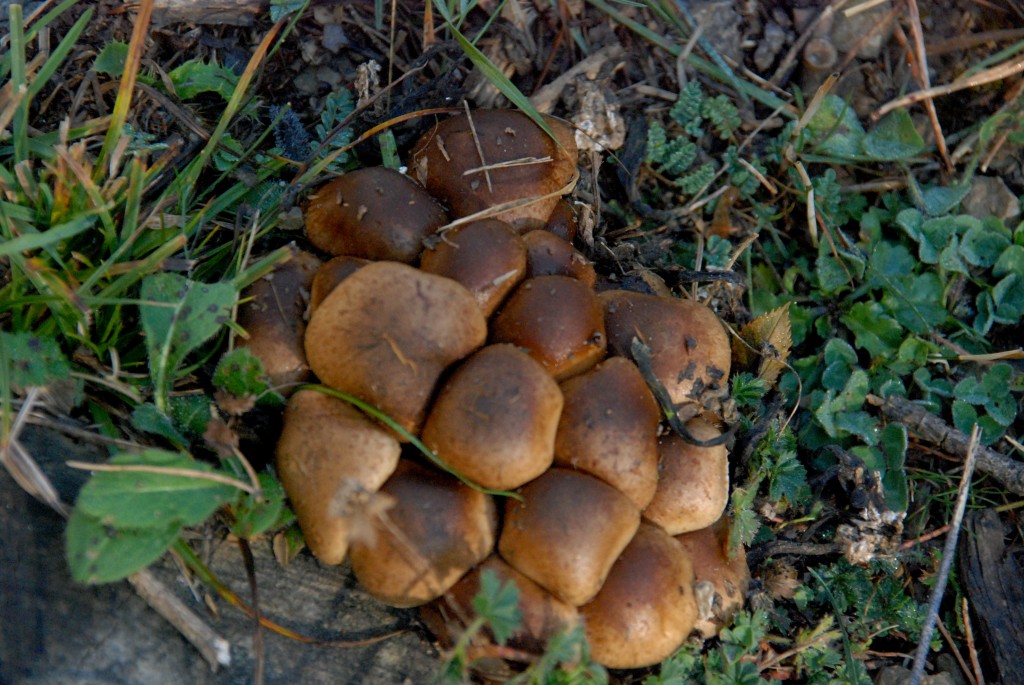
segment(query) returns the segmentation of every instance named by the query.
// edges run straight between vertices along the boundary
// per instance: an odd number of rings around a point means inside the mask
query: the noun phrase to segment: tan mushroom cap
[[[432,194],[448,206],[452,218],[461,218],[504,203],[536,199],[532,203],[493,215],[521,231],[542,227],[576,172],[577,150],[572,128],[562,120],[548,116],[543,117],[559,142],[553,140],[525,114],[512,110],[479,110],[471,113],[472,127],[465,113],[443,120],[421,137],[413,149],[409,166],[412,174]]]
[[[614,562],[633,536],[639,524],[639,510],[626,496],[613,487],[591,476],[560,468],[553,468],[521,489],[522,501],[510,499],[506,502],[504,527],[499,540],[499,552],[508,563],[563,601],[576,606],[586,603],[597,594]]]
[[[357,270],[370,262],[366,259],[344,255],[339,255],[326,262],[317,270],[312,283],[309,306],[312,313],[326,297],[342,281]]]
[[[604,585],[594,599],[580,608],[593,659],[609,668],[637,668],[657,664],[679,648],[693,629],[697,616],[692,587],[694,571],[680,544],[658,527],[643,523],[612,568]]]
[[[294,509],[308,547],[325,564],[340,564],[345,558],[349,543],[350,518],[347,514],[347,498],[377,491],[391,475],[398,464],[401,446],[391,434],[344,401],[314,390],[302,390],[291,396],[284,413],[284,426],[276,448],[276,466],[282,483]]]
[[[593,288],[596,282],[596,274],[593,264],[569,242],[546,230],[535,230],[524,234],[523,238],[527,251],[527,278],[545,275],[562,275],[574,278]]]
[[[515,648],[533,652],[543,651],[549,639],[559,632],[567,630],[579,622],[579,614],[575,607],[559,600],[542,587],[515,569],[497,555],[493,555],[467,574],[436,602],[424,607],[421,615],[432,630],[450,644],[455,642],[476,613],[473,607],[473,599],[481,590],[481,575],[488,572],[493,573],[501,586],[513,581],[519,593],[519,607],[522,613],[522,623],[520,629],[511,634],[507,644]]]
[[[680,535],[676,537],[686,552],[693,566],[695,576],[694,591],[698,612],[697,631],[705,638],[715,636],[731,619],[735,612],[742,608],[749,586],[750,578],[745,549],[741,544],[733,557],[729,557],[729,537],[730,527],[728,519],[724,516],[711,526]]]
[[[490,345],[462,362],[442,387],[424,424],[422,439],[446,463],[471,481],[490,489],[513,489],[533,479],[549,468],[553,459],[555,436],[563,403],[562,394],[557,384],[539,363],[513,345]]]
[[[411,433],[418,434],[438,378],[449,365],[466,356],[482,345],[486,337],[486,321],[471,293],[458,283],[396,262],[374,262],[363,267],[344,280],[324,300],[311,317],[305,337],[305,347],[310,366],[324,384],[353,395],[382,411]]]
[[[505,222],[489,219],[470,223],[456,228],[445,234],[443,238],[422,253],[420,267],[423,271],[450,278],[460,283],[472,292],[485,315],[489,317],[513,288],[524,278],[527,262],[526,249],[517,233]]]
[[[710,526],[721,517],[728,502],[729,491],[728,452],[725,446],[701,447],[689,443],[674,432],[659,439],[659,464],[660,478],[654,498],[643,512],[645,518],[661,526],[671,535],[678,535]],[[686,423],[687,430],[698,440],[709,440],[721,435],[720,431],[702,418],[695,418]]]
[[[419,606],[440,596],[493,551],[497,525],[497,516],[492,498],[461,483],[447,474],[404,460],[380,491],[394,499],[394,506],[377,519],[374,528],[376,539],[371,542],[353,541],[351,555],[353,572],[364,588],[380,601],[395,607]]]
[[[658,482],[658,454],[657,431],[661,416],[661,411],[637,368],[626,358],[614,357],[606,360],[590,371],[565,381],[562,386],[565,402],[555,442],[555,462],[593,475],[614,486],[625,494],[642,510],[654,497]]]
[[[395,170],[383,167],[369,167],[349,172],[320,188],[310,199],[305,212],[306,233],[309,239],[316,247],[333,255],[347,255],[377,260],[387,260],[414,263],[422,250],[422,241],[448,221],[446,214],[429,193],[414,181]]]
[[[304,333],[306,328],[305,317],[311,284],[315,273],[320,266],[320,260],[309,252],[297,250],[291,259],[251,285],[243,292],[237,315],[237,322],[247,333],[249,337],[239,337],[237,346],[246,348],[262,362],[271,386],[286,395],[293,386],[309,379],[311,374],[303,346]]]
[[[653,372],[665,387],[675,405],[699,402],[702,394],[709,389],[720,390],[726,387],[731,361],[729,338],[720,320],[708,307],[691,300],[675,299],[620,290],[602,292],[610,353],[633,358],[631,347],[635,337],[650,346]]]
[[[498,343],[510,343],[524,348],[557,379],[561,380],[586,370],[593,366],[605,356],[606,338],[601,304],[596,294],[582,282],[566,276],[542,276],[524,281],[512,294],[491,322],[491,341]]]

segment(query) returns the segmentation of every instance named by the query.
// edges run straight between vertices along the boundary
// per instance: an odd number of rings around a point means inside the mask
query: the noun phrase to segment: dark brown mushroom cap
[[[691,300],[675,299],[620,290],[602,292],[609,349],[612,354],[633,358],[631,347],[635,337],[650,347],[653,372],[665,387],[674,404],[698,403],[706,390],[722,390],[726,387],[731,361],[729,338],[720,320],[708,307]]]
[[[331,291],[342,281],[357,270],[369,263],[369,260],[345,255],[339,255],[324,263],[317,271],[313,279],[311,290],[309,306],[311,312],[315,310]]]
[[[564,276],[543,276],[524,281],[512,294],[492,321],[491,342],[513,344],[525,349],[557,379],[561,380],[590,368],[603,358],[606,348],[606,336],[600,300],[593,291],[580,281]]]
[[[442,387],[424,423],[422,439],[446,463],[471,481],[492,489],[513,489],[533,479],[549,468],[553,458],[555,435],[563,403],[562,394],[557,384],[539,363],[513,345],[492,345],[484,348],[462,362]]]
[[[488,556],[493,549],[497,526],[497,516],[492,498],[459,482],[450,475],[405,460],[379,491],[392,498],[395,505],[382,514],[373,525],[375,539],[371,541],[352,541],[351,554],[353,572],[364,588],[383,603],[398,607],[419,606],[442,595],[468,571]]]
[[[701,447],[691,444],[674,432],[659,439],[659,469],[660,477],[654,498],[643,512],[645,518],[661,526],[672,536],[710,526],[720,518],[728,502],[729,491],[728,452],[725,446]],[[686,423],[687,430],[698,440],[710,440],[721,435],[720,431],[702,418],[695,418]]]
[[[487,219],[460,226],[448,232],[422,253],[420,267],[423,271],[450,278],[460,283],[472,292],[485,315],[489,317],[513,288],[524,278],[527,262],[526,250],[520,238],[508,224],[494,219]]]
[[[423,240],[448,221],[446,214],[429,193],[414,181],[395,170],[383,167],[368,167],[347,173],[322,187],[310,199],[305,212],[307,237],[316,247],[332,255],[347,255],[376,260],[387,260],[414,263],[422,250]]]
[[[637,368],[626,358],[614,357],[606,360],[590,371],[563,382],[562,387],[565,402],[555,442],[555,460],[558,465],[577,469],[595,476],[614,486],[625,494],[642,510],[654,497],[658,482],[658,455],[657,432],[661,411]]]
[[[578,228],[578,217],[575,209],[569,200],[563,196],[555,206],[548,219],[544,229],[570,243],[573,241],[576,236]]]
[[[711,526],[676,536],[691,561],[695,573],[694,591],[698,612],[697,630],[705,639],[714,636],[730,621],[735,612],[742,608],[750,584],[750,576],[744,547],[740,544],[734,557],[729,557],[729,520],[724,516]]]
[[[576,606],[586,603],[597,594],[615,560],[633,536],[639,524],[639,511],[627,497],[615,488],[593,477],[566,469],[553,468],[521,489],[522,501],[510,499],[506,501],[504,526],[499,541],[499,552],[508,563],[563,601]]]
[[[593,659],[609,668],[638,668],[657,664],[678,649],[693,629],[697,616],[692,587],[693,570],[680,544],[658,527],[643,523],[612,568],[605,583],[595,598],[580,608]]]
[[[472,601],[480,591],[482,573],[492,572],[501,585],[513,581],[519,593],[519,606],[522,613],[522,623],[520,629],[511,634],[507,644],[514,648],[536,653],[543,651],[549,639],[559,632],[569,629],[580,620],[576,607],[563,602],[511,566],[497,555],[493,555],[469,572],[442,597],[432,604],[424,606],[421,614],[430,629],[448,644],[454,644],[466,626],[476,614]]]
[[[320,266],[320,260],[309,252],[297,250],[291,259],[251,285],[243,292],[237,315],[237,322],[248,334],[238,339],[237,346],[246,348],[263,363],[270,385],[286,395],[293,386],[309,379],[311,375],[303,347],[303,341],[306,327],[305,315],[310,295],[310,289],[315,273]]]
[[[348,548],[351,518],[347,513],[347,497],[376,492],[391,475],[399,462],[400,444],[389,432],[344,401],[314,390],[302,390],[291,396],[284,413],[284,426],[276,448],[277,471],[297,517],[308,547],[325,564],[341,564]]]
[[[501,212],[493,217],[506,221],[520,231],[543,227],[559,198],[558,194],[575,175],[577,151],[572,128],[565,121],[549,116],[543,117],[559,142],[554,141],[524,113],[511,110],[479,110],[471,113],[472,127],[466,115],[457,115],[441,121],[418,141],[411,154],[410,168],[412,175],[449,208],[452,218],[465,217],[504,203],[541,198],[530,204]]]
[[[343,280],[323,301],[310,319],[305,338],[305,347],[310,366],[324,384],[353,395],[382,411],[411,433],[418,434],[437,381],[446,367],[482,346],[486,336],[486,322],[472,294],[458,283],[396,262],[372,262]]]
[[[535,230],[524,234],[523,238],[527,251],[527,278],[546,275],[562,275],[574,278],[593,288],[596,282],[596,274],[593,264],[569,242],[546,230]]]

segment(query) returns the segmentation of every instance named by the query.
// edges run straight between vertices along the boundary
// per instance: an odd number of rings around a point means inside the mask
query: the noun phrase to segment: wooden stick
[[[954,512],[944,547],[940,565],[931,594],[926,620],[921,633],[908,685],[920,685],[925,668],[931,640],[938,617],[939,606],[942,600],[954,556],[969,492],[977,455],[979,451],[981,431],[979,425],[975,423],[970,439]]]
[[[950,453],[964,457],[967,457],[970,440],[967,435],[949,426],[940,418],[930,413],[925,409],[902,397],[890,396],[884,399],[874,395],[868,395],[867,400],[870,404],[879,407],[886,416],[905,425],[923,439],[934,444]],[[1024,463],[1016,461],[989,448],[979,447],[977,451],[977,470],[998,480],[1010,491],[1018,495],[1024,495]]]
[[[227,666],[231,664],[230,643],[211,628],[196,614],[177,598],[169,588],[150,573],[147,568],[129,576],[128,581],[143,600],[182,634],[200,653],[215,672],[220,666]]]

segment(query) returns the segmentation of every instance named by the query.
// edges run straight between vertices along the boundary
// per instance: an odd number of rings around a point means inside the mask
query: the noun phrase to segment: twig
[[[973,680],[976,685],[985,685],[984,676],[979,662],[977,650],[974,642],[973,631],[970,620],[967,596],[962,597],[961,609],[968,649],[973,671]]]
[[[884,399],[874,395],[868,395],[867,400],[870,404],[879,407],[886,416],[905,425],[923,439],[934,444],[952,454],[966,457],[969,447],[969,436],[949,426],[940,418],[928,412],[923,408],[902,397],[890,396]],[[1018,495],[1024,495],[1024,463],[1018,462],[989,448],[981,447],[977,451],[977,470],[1001,482],[1006,489]]]
[[[956,645],[953,637],[945,626],[940,617],[936,624],[942,634],[954,656],[961,668],[965,677],[971,685],[978,685],[973,673],[971,671]]]
[[[931,85],[928,71],[927,56],[925,47],[923,30],[916,0],[907,0],[908,14],[911,22],[912,34],[916,59],[912,65],[917,71],[916,77],[923,89],[928,89]],[[948,171],[952,172],[954,167],[950,158],[947,146],[937,114],[933,99],[929,98],[924,101],[927,113],[935,135],[938,150]]]
[[[918,545],[945,534],[949,531],[950,526],[947,524],[915,539],[903,542],[900,546],[900,551],[906,551]]]
[[[128,581],[143,600],[161,616],[177,629],[200,653],[215,672],[220,666],[227,666],[231,664],[230,645],[229,641],[219,635],[195,613],[181,602],[166,585],[153,576],[148,570],[144,569],[129,576]]]
[[[978,87],[998,80],[1002,80],[1024,71],[1024,58],[1019,58],[1015,61],[1009,61],[983,71],[968,78],[945,85],[923,89],[896,99],[882,106],[871,115],[871,120],[877,120],[892,110],[910,105],[930,98],[947,95],[967,89]]]
[[[975,424],[970,437],[965,463],[958,491],[957,501],[944,547],[940,565],[931,594],[927,615],[915,655],[914,663],[908,685],[919,685],[924,672],[932,635],[938,618],[939,605],[942,600],[955,552],[976,460],[979,451],[981,430],[979,425]]]

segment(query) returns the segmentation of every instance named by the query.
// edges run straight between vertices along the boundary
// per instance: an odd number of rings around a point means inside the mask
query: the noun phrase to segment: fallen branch
[[[869,403],[880,408],[887,417],[903,424],[923,439],[954,455],[966,458],[969,451],[970,437],[945,423],[942,419],[930,413],[920,406],[904,398],[897,396],[890,396],[884,399],[874,395],[868,395],[867,399]],[[977,451],[977,470],[998,480],[1011,492],[1018,495],[1024,495],[1024,463],[1016,461],[989,448],[979,447]]]

